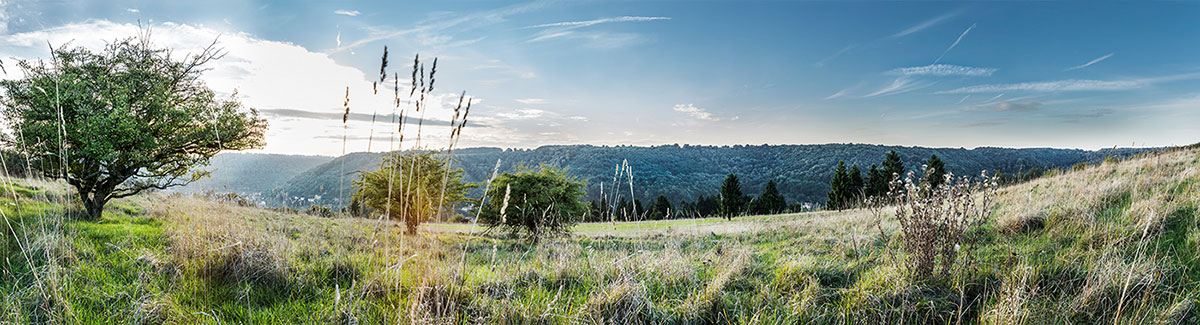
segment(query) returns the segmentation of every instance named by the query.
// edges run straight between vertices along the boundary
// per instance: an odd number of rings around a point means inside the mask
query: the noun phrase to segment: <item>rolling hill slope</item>
[[[598,197],[600,183],[611,184],[615,167],[627,159],[635,174],[634,191],[641,200],[649,200],[661,194],[676,202],[716,193],[724,177],[730,173],[738,174],[744,191],[748,194],[758,194],[767,181],[775,181],[779,189],[789,202],[823,202],[836,164],[841,160],[860,166],[864,174],[871,164],[878,164],[889,151],[896,150],[908,169],[917,169],[931,154],[937,154],[953,173],[974,175],[985,169],[1013,173],[1035,168],[1066,168],[1081,162],[1096,163],[1110,156],[1125,157],[1147,150],[1126,148],[1096,151],[1042,148],[1018,149],[984,147],[975,149],[910,147],[854,144],[825,144],[818,145],[707,146],[671,145],[650,147],[573,145],[567,146],[546,146],[535,149],[504,150],[496,148],[473,148],[456,150],[454,154],[459,166],[465,170],[467,181],[477,182],[486,180],[499,159],[502,171],[512,170],[520,166],[552,165],[567,168],[568,173],[587,181],[589,198]],[[340,202],[336,199],[339,193],[351,193],[351,182],[357,172],[376,168],[382,153],[353,153],[329,161],[297,175],[274,190],[275,205],[285,203],[285,198],[321,198],[311,201],[293,201],[293,206],[306,207],[311,204],[338,206]]]

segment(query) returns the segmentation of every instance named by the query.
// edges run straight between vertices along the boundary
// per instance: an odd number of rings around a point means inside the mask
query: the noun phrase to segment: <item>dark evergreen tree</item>
[[[865,192],[868,197],[878,197],[886,195],[888,191],[890,176],[886,176],[882,170],[878,169],[876,165],[873,164],[869,169],[866,184]]]
[[[881,171],[884,177],[890,182],[893,178],[897,177],[901,178],[905,177],[905,168],[898,153],[893,150],[886,155],[885,159],[882,163],[882,169]]]
[[[651,213],[648,217],[655,220],[667,219],[671,219],[671,216],[674,212],[674,208],[669,200],[663,195],[659,195],[651,210]]]
[[[849,207],[856,206],[863,196],[865,182],[859,169],[855,163],[849,171],[849,178],[846,196],[851,199],[847,202]]]
[[[845,195],[848,193],[849,181],[849,177],[845,166],[844,161],[839,161],[834,175],[830,182],[830,190],[828,194],[828,199],[826,205],[827,209],[832,209],[841,210],[845,208],[849,198]]]
[[[946,173],[945,166],[942,160],[935,154],[931,155],[931,156],[926,164],[928,168],[932,169],[932,173],[928,175],[926,180],[931,186],[936,187],[944,183],[944,176]]]
[[[720,214],[730,220],[735,216],[740,214],[744,208],[743,195],[739,181],[736,175],[730,173],[725,179],[721,187]]]
[[[780,194],[774,181],[768,181],[768,182],[763,191],[754,201],[752,208],[753,213],[758,214],[775,214],[784,212],[787,207],[785,198]]]
[[[717,196],[713,195],[702,195],[698,197],[696,205],[696,213],[701,217],[709,217],[717,214],[720,209],[720,202]]]

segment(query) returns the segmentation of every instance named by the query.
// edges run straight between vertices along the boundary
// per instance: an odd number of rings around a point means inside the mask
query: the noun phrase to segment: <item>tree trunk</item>
[[[80,197],[86,211],[85,220],[97,220],[101,218],[105,206],[108,200],[107,193],[100,193],[98,192],[88,193],[80,191]]]

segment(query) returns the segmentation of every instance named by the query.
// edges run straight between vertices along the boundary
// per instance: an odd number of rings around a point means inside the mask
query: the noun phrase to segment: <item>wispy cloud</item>
[[[428,38],[444,40],[448,37],[435,37],[441,33],[480,28],[506,21],[507,16],[526,12],[540,8],[546,4],[545,2],[531,2],[492,10],[459,15],[446,19],[441,17],[428,19],[416,22],[415,27],[404,29],[380,30],[374,30],[370,36],[350,42],[346,45],[325,51],[327,55],[353,49],[363,45],[383,40],[414,35],[420,36],[424,35]]]
[[[1115,112],[1113,109],[1107,108],[1102,108],[1083,112],[1056,114],[1052,116],[1068,123],[1076,123],[1081,121],[1079,120],[1097,118],[1109,115]]]
[[[853,87],[849,88],[846,88],[839,91],[829,96],[824,98],[825,100],[829,100],[838,98],[843,97],[849,94],[850,91]]]
[[[954,42],[934,61],[935,64],[939,62],[947,53],[957,46],[972,29],[976,27],[976,24],[973,23],[972,25],[962,32]]]
[[[126,11],[132,13],[139,13],[140,11],[139,9],[131,8],[127,8]]]
[[[837,58],[856,47],[856,45],[850,45],[843,48],[837,52],[813,64],[818,67],[823,67],[827,63]]]
[[[1115,53],[1110,53],[1092,60],[1084,64],[1068,68],[1063,71],[1068,71],[1080,69],[1085,68],[1092,65],[1112,57]]]
[[[528,26],[524,28],[537,28],[560,27],[565,27],[576,28],[589,26],[606,23],[623,22],[640,22],[660,20],[670,20],[670,17],[656,17],[634,16],[622,16],[618,17],[613,17],[582,21],[575,21],[559,22]]]
[[[631,22],[644,22],[666,20],[672,19],[669,17],[621,16],[582,21],[574,21],[558,22],[528,26],[524,29],[542,29],[525,42],[532,43],[558,39],[576,39],[585,41],[588,47],[597,48],[613,48],[622,47],[642,42],[646,40],[642,35],[634,33],[617,33],[593,31],[589,32],[577,31],[577,29],[601,24]]]
[[[687,113],[691,118],[708,121],[719,121],[723,119],[714,115],[702,108],[697,107],[693,104],[678,104],[673,107],[673,111]],[[737,120],[741,117],[735,116],[728,120]]]
[[[1043,103],[1032,100],[1010,100],[1008,101],[1000,102],[990,106],[990,109],[999,112],[1032,112],[1039,111],[1043,105]]]
[[[340,15],[352,16],[351,17],[360,15],[361,13],[358,11],[354,10],[350,10],[338,9],[340,10],[336,10],[332,13]]]
[[[958,101],[957,104],[961,104],[967,100],[971,95],[968,94]]]
[[[927,29],[953,17],[958,15],[961,11],[952,11],[930,19],[900,31],[890,37],[901,37],[921,31]]]
[[[896,79],[889,85],[875,92],[862,96],[864,98],[879,96],[899,94],[927,87],[934,83],[928,82],[922,82],[906,77],[901,77]]]
[[[265,116],[283,118],[295,118],[319,120],[334,121],[340,122],[344,113],[338,112],[329,113],[321,112],[317,112],[295,109],[272,109],[271,108],[258,110]],[[375,116],[371,114],[351,112],[347,116],[349,121],[370,122],[373,120],[377,122],[400,120],[400,115],[382,114]],[[411,124],[440,125],[449,124],[447,120],[432,119],[428,118],[422,119],[410,116],[405,119],[405,123]],[[487,125],[473,120],[470,126],[475,127],[487,127]]]
[[[1037,82],[1032,82],[1001,84],[990,84],[971,86],[936,92],[940,94],[983,93],[989,92],[1012,91],[1026,91],[1045,92],[1068,91],[1091,91],[1114,90],[1125,90],[1139,88],[1146,86],[1149,82],[1142,80],[1124,80],[1112,81],[1090,80],[1080,80],[1072,79],[1068,80]]]
[[[897,75],[904,75],[908,76],[913,75],[952,76],[990,76],[998,69],[992,68],[987,68],[963,66],[943,64],[934,64],[926,66],[898,68],[888,71],[888,74]]]
[[[531,105],[538,104],[542,104],[546,103],[546,100],[541,98],[518,98],[514,100],[522,104]]]

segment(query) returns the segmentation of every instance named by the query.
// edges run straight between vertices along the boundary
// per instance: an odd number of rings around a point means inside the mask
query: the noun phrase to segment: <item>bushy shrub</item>
[[[505,172],[496,178],[486,196],[488,200],[481,207],[479,221],[493,228],[499,227],[509,229],[512,233],[523,232],[528,240],[535,242],[546,235],[565,234],[570,226],[581,220],[589,208],[582,201],[584,183],[568,176],[565,171],[547,166],[543,166],[538,169],[522,169],[515,173]]]
[[[977,181],[964,176],[955,180],[953,173],[945,173],[937,186],[928,181],[917,182],[911,172],[902,180],[898,177],[891,181],[889,195],[896,206],[895,217],[899,224],[900,247],[906,255],[904,265],[910,275],[919,281],[942,278],[950,274],[951,270],[956,267],[960,254],[969,249],[975,238],[969,238],[969,231],[982,223],[991,209],[993,195],[997,186],[996,178],[988,176],[985,170]],[[933,167],[923,166],[924,180],[938,173]]]

